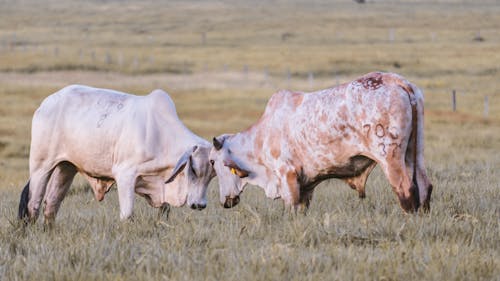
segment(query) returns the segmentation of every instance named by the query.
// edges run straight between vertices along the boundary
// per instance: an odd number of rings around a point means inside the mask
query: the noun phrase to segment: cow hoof
[[[365,199],[366,197],[366,196],[365,192],[359,192],[358,195],[360,199]]]
[[[237,205],[240,201],[240,200],[239,196],[235,196],[234,198],[227,196],[225,201],[223,205],[224,208],[231,208]]]
[[[196,210],[202,210],[206,208],[206,204],[192,204],[191,207],[191,209]]]

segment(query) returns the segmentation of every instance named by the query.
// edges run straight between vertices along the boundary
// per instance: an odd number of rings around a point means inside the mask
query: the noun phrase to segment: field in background
[[[374,1],[361,5],[351,1],[139,1],[0,1],[0,216],[0,280],[87,280],[91,279],[136,280],[168,279],[245,280],[355,280],[366,279],[389,280],[413,279],[436,280],[499,280],[500,272],[500,105],[500,6],[497,1]],[[168,221],[155,222],[157,212],[137,197],[134,222],[119,223],[117,192],[111,191],[103,202],[95,202],[83,179],[77,179],[61,208],[54,231],[46,231],[39,225],[23,231],[15,227],[18,198],[27,178],[31,117],[43,98],[66,85],[76,83],[109,88],[144,95],[158,87],[171,93],[181,118],[194,132],[206,138],[228,132],[240,131],[257,120],[273,92],[282,88],[305,91],[330,87],[374,70],[398,72],[423,89],[426,99],[426,162],[435,187],[431,215],[404,215],[379,168],[369,177],[366,200],[359,200],[355,192],[339,181],[328,181],[318,186],[308,216],[290,217],[282,214],[282,203],[268,200],[259,189],[250,186],[243,195],[241,205],[230,211],[217,206],[217,180],[210,185],[208,208],[201,213],[182,208],[173,210]],[[456,89],[457,111],[452,113],[451,91]]]

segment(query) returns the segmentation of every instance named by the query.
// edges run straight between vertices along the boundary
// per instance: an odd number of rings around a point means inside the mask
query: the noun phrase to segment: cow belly
[[[357,155],[350,158],[348,163],[342,166],[333,166],[328,169],[327,173],[330,177],[339,178],[343,178],[354,177],[359,175],[369,166],[373,163],[373,160],[367,157],[361,155]]]
[[[349,158],[346,162],[339,165],[331,166],[322,170],[318,174],[313,180],[313,182],[316,182],[331,178],[349,178],[358,176],[370,166],[374,161],[367,157],[361,155],[357,155]]]
[[[83,139],[66,139],[63,143],[60,152],[66,160],[71,162],[81,170],[83,170],[90,175],[97,177],[112,177],[113,155],[114,146],[110,142],[97,137],[93,138],[89,136]]]

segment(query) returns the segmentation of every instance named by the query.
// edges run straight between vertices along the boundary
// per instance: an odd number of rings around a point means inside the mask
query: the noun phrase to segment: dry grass
[[[260,2],[188,1],[164,3],[160,1],[31,1],[13,2],[0,0],[0,224],[0,280],[191,280],[195,279],[218,280],[500,280],[500,173],[500,95],[498,91],[500,50],[500,7],[496,1],[376,1],[362,5],[349,1],[290,1]],[[259,188],[247,188],[239,207],[227,211],[217,205],[217,180],[210,185],[208,208],[200,213],[182,208],[173,210],[168,221],[155,222],[156,212],[138,197],[134,221],[123,223],[118,221],[117,193],[113,190],[101,203],[95,201],[84,181],[79,177],[62,205],[55,229],[46,232],[41,224],[25,229],[18,228],[15,221],[18,199],[22,187],[27,179],[31,116],[44,97],[68,84],[79,83],[144,94],[161,87],[172,95],[182,120],[195,132],[205,137],[242,130],[260,116],[270,95],[279,88],[288,88],[307,91],[331,86],[373,70],[393,71],[402,74],[421,87],[426,95],[426,157],[428,169],[435,187],[431,213],[427,215],[404,215],[379,168],[369,179],[366,199],[362,200],[340,181],[325,182],[318,187],[308,217],[283,215],[281,202],[267,199]],[[452,88],[457,90],[458,112],[451,112],[450,95]],[[489,117],[483,118],[484,95],[489,97]]]

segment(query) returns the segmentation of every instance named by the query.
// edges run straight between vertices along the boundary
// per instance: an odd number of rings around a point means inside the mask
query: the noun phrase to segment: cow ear
[[[191,149],[190,149],[183,154],[178,161],[174,169],[173,170],[172,174],[165,183],[166,184],[170,183],[171,182],[176,178],[179,173],[183,171],[183,170],[191,159],[191,154],[199,147],[195,146]]]
[[[236,175],[240,178],[245,178],[249,176],[249,172],[245,170],[237,168],[230,168],[232,174]]]
[[[250,172],[244,169],[237,165],[234,161],[230,160],[226,160],[222,163],[224,163],[224,166],[228,167],[230,170],[232,174],[236,175],[240,178],[244,178],[249,176]]]
[[[213,145],[216,150],[220,150],[223,146],[223,145],[225,138],[223,138],[220,140],[215,137],[213,137]]]
[[[220,150],[223,146],[226,140],[234,135],[232,134],[224,134],[213,138],[213,145],[216,150]]]

